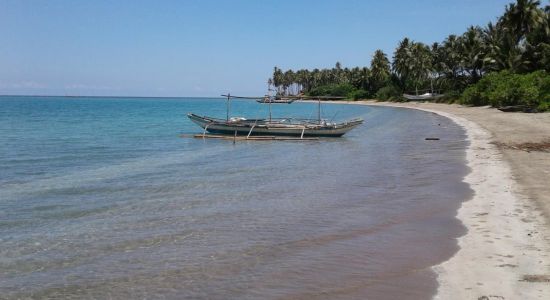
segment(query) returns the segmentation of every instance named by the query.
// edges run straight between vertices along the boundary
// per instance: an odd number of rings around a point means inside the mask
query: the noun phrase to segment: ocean
[[[203,132],[186,118],[187,112],[225,118],[226,101],[218,98],[4,97],[0,99],[0,299],[27,298],[276,299],[429,299],[437,290],[437,275],[431,267],[451,257],[458,249],[456,238],[464,234],[465,229],[455,216],[462,202],[471,197],[472,191],[462,180],[467,173],[465,150],[468,144],[464,130],[449,120],[436,114],[406,109],[335,104],[322,104],[322,115],[336,121],[360,116],[366,122],[341,138],[327,138],[316,141],[236,141],[186,138],[180,136]],[[273,117],[317,117],[317,103],[273,104]],[[257,118],[267,117],[268,106],[247,100],[233,100],[230,115]],[[440,137],[438,141],[426,141],[425,137]]]

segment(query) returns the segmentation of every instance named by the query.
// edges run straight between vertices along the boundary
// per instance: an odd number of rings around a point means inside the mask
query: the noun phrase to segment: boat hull
[[[445,95],[432,93],[426,93],[428,94],[421,95],[417,95],[403,94],[403,97],[407,99],[407,100],[420,101],[425,101],[438,99],[444,96]]]
[[[187,114],[191,121],[198,125],[206,131],[210,133],[223,134],[252,135],[265,135],[288,136],[326,137],[340,137],[352,129],[362,124],[363,120],[355,120],[348,122],[337,124],[334,126],[324,126],[312,124],[306,124],[302,126],[298,125],[288,125],[277,123],[270,123],[263,120],[250,120],[239,122],[225,122],[213,121],[213,119],[192,114]]]
[[[287,100],[285,99],[275,99],[271,100],[261,99],[262,100],[257,100],[258,103],[262,103],[267,104],[271,103],[272,104],[290,104],[294,102],[296,100],[294,99]]]

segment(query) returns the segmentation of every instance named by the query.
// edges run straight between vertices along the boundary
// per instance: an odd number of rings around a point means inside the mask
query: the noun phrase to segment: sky
[[[267,90],[267,82],[275,66],[283,69],[320,68],[332,68],[338,60],[343,67],[368,66],[375,50],[381,49],[391,58],[397,43],[405,37],[429,44],[442,41],[450,34],[462,34],[469,25],[484,25],[497,19],[512,0],[418,0],[414,1],[322,0],[220,0],[143,1],[17,0],[0,0],[0,94],[7,95],[134,96],[216,96],[228,92],[241,95],[264,95]]]

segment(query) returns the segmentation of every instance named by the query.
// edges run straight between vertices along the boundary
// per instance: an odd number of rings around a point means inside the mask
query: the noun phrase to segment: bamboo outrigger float
[[[340,123],[335,123],[321,119],[320,110],[320,101],[322,98],[327,99],[335,99],[335,97],[316,97],[319,103],[318,110],[318,119],[271,118],[271,107],[270,105],[269,119],[248,119],[240,117],[230,117],[230,101],[232,98],[249,99],[260,99],[257,97],[243,97],[233,96],[229,95],[221,95],[227,98],[227,109],[226,120],[222,119],[204,116],[200,116],[192,113],[187,114],[190,120],[204,129],[202,137],[206,137],[207,133],[218,135],[234,135],[234,140],[239,136],[246,136],[246,139],[252,139],[256,138],[265,139],[283,139],[274,137],[298,137],[302,139],[309,137],[340,137],[349,131],[363,123],[363,120],[359,118],[350,120]],[[299,99],[312,98],[300,96]],[[299,97],[289,97],[296,99]]]

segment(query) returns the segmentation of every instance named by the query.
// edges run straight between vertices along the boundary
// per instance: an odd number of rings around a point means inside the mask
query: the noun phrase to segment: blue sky
[[[174,96],[215,96],[228,91],[234,94],[263,95],[267,88],[266,82],[275,66],[285,69],[316,68],[331,68],[338,60],[344,67],[367,66],[375,49],[382,49],[390,58],[399,40],[405,37],[427,43],[440,42],[450,34],[462,34],[469,25],[484,25],[500,16],[509,0],[418,0],[414,1],[306,0],[263,0],[99,1],[48,1],[0,0],[0,94]]]

